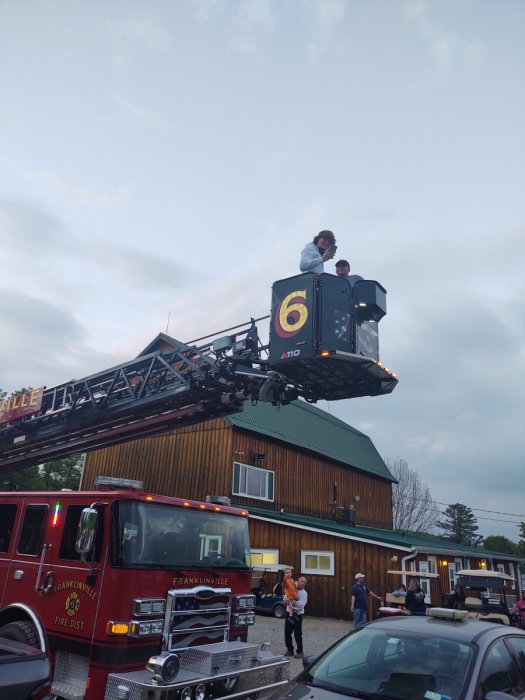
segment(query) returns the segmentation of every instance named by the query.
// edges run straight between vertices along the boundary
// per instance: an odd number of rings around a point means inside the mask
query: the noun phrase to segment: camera
[[[337,245],[333,244],[334,245],[330,245],[328,249],[328,252],[335,253],[337,250]]]

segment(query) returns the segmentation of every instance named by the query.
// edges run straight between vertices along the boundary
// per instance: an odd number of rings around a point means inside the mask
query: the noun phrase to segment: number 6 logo
[[[308,316],[308,310],[306,306],[306,290],[301,290],[292,292],[285,297],[277,307],[274,318],[275,324],[275,329],[278,335],[283,338],[289,338],[297,334],[306,323]]]

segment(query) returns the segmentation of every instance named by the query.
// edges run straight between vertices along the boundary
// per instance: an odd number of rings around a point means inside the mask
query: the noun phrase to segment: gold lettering
[[[29,394],[25,393],[26,394],[22,394],[21,398],[21,402],[20,407],[23,408],[27,407],[29,404]]]
[[[41,390],[40,389],[36,389],[31,392],[29,405],[32,406],[36,405],[38,403],[39,395]]]

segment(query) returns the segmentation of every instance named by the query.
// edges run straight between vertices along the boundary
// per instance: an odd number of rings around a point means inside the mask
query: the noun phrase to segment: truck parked
[[[246,695],[264,687],[277,687],[286,680],[288,666],[282,658],[247,643],[248,627],[255,622],[254,597],[250,592],[251,576],[247,512],[224,504],[191,501],[127,490],[128,480],[109,480],[118,490],[82,492],[6,492],[0,494],[0,636],[46,650],[52,667],[52,694],[60,698],[94,700],[121,698],[164,698],[168,689],[185,700],[202,700],[207,694],[226,695],[233,692],[239,677],[248,676]]]

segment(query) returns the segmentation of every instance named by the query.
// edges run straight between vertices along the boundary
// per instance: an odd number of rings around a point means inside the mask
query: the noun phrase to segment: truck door
[[[102,576],[100,560],[103,534],[103,520],[101,516],[94,550],[92,563],[84,563],[74,547],[81,510],[91,504],[68,503],[67,500],[50,499],[47,503],[30,503],[27,499],[9,573],[4,604],[22,602],[36,612],[46,630],[51,648],[55,650],[66,650],[84,656],[89,656],[96,617],[96,611]]]
[[[59,516],[63,525],[58,528],[53,542],[54,552],[51,560],[44,567],[41,579],[43,590],[40,594],[46,606],[46,627],[50,644],[55,651],[68,651],[84,657],[90,656],[99,598],[103,578],[102,545],[104,532],[103,509],[99,514],[97,530],[93,549],[83,561],[75,546],[80,518],[83,509],[89,507],[91,503],[81,503],[77,502],[61,504]],[[52,513],[49,520],[48,533],[50,530],[49,540],[53,541],[53,521],[56,514]]]
[[[8,576],[8,572],[10,567],[11,553],[13,551],[14,541],[15,524],[17,511],[17,506],[16,502],[7,503],[3,501],[0,505],[0,608],[2,607],[4,594]]]

